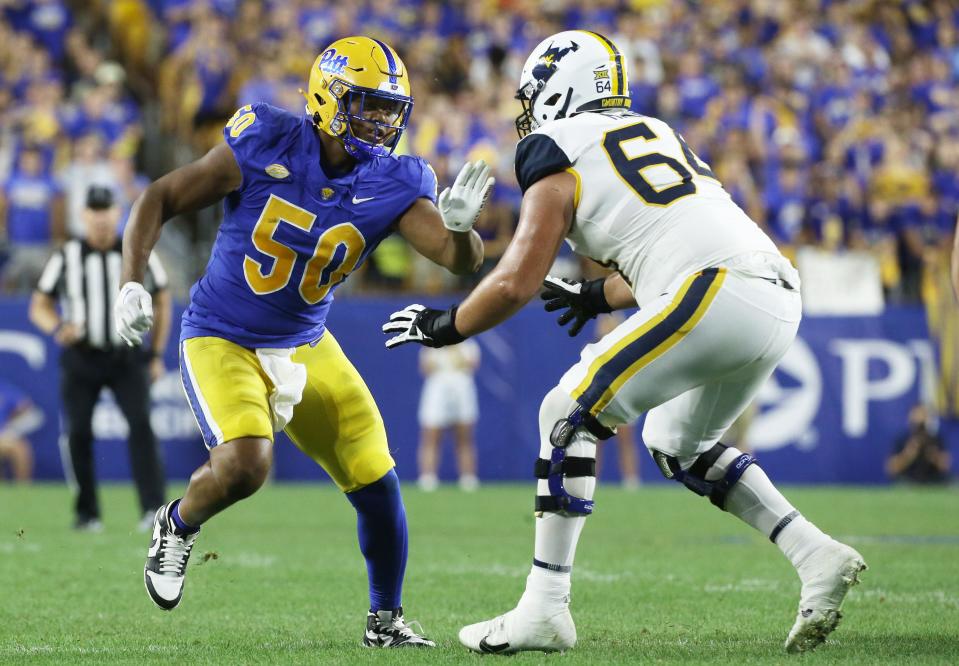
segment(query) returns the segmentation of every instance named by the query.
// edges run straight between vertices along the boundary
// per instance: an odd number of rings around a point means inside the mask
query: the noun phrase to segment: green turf
[[[62,486],[0,487],[0,663],[218,663],[480,663],[455,642],[459,626],[511,609],[521,591],[532,550],[531,486],[489,486],[470,496],[449,488],[429,495],[407,487],[411,550],[404,602],[408,618],[418,619],[440,646],[431,652],[369,651],[359,647],[366,605],[365,570],[355,542],[353,509],[329,486],[279,485],[271,486],[207,524],[195,550],[183,604],[172,614],[155,609],[143,590],[142,567],[149,537],[135,532],[134,493],[126,486],[105,487],[102,494],[106,532],[82,535],[69,530],[68,492]],[[777,549],[749,529],[679,487],[659,486],[632,493],[601,487],[577,557],[572,608],[580,643],[565,655],[522,654],[509,663],[548,661],[555,664],[650,662],[809,663],[958,663],[959,655],[959,493],[947,490],[795,488],[786,493],[814,522],[860,549],[871,568],[846,602],[846,618],[831,640],[811,655],[788,659],[781,649],[798,601],[798,579]]]

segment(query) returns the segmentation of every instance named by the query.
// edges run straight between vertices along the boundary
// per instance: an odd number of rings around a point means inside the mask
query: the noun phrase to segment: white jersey
[[[517,148],[516,174],[524,191],[538,179],[566,168],[578,178],[575,215],[567,241],[575,252],[619,271],[631,286],[637,302],[641,305],[659,296],[677,278],[752,252],[780,254],[772,240],[735,204],[708,167],[687,146],[681,136],[661,120],[625,111],[590,112],[551,122],[524,138]]]

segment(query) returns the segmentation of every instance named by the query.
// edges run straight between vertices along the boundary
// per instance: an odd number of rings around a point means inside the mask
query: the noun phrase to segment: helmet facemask
[[[330,132],[342,139],[346,152],[359,161],[363,161],[376,157],[389,156],[395,149],[408,123],[413,104],[411,97],[365,88],[359,88],[340,80],[334,80],[330,86],[329,91],[337,101],[338,111],[330,123]]]
[[[538,101],[539,92],[535,92],[532,97],[526,97],[526,92],[535,86],[531,82],[517,92],[515,98],[520,100],[524,112],[515,119],[515,125],[520,138],[522,139],[540,126],[534,114],[534,109]],[[556,107],[565,96],[565,104],[554,115],[553,119],[559,119],[565,117],[569,101],[572,95],[572,90],[567,90],[566,95],[555,92],[540,104],[541,110],[546,111],[541,107]]]
[[[515,120],[515,126],[520,139],[530,134],[536,127],[535,120],[533,114],[533,104],[537,91],[534,82],[529,82],[518,90],[515,97],[522,105],[523,111]]]

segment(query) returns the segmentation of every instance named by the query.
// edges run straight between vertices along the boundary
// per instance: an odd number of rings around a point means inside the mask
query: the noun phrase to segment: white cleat
[[[565,605],[562,609],[544,617],[541,613],[531,613],[528,608],[519,607],[493,619],[463,627],[458,634],[460,642],[466,647],[475,652],[487,654],[510,654],[522,651],[561,652],[573,647],[577,641],[576,629],[568,609]]]
[[[144,568],[144,582],[149,596],[156,605],[165,610],[171,610],[179,604],[182,598],[186,568],[193,547],[199,531],[186,535],[177,535],[172,528],[168,504],[158,510],[154,518],[152,541]]]
[[[851,587],[859,582],[859,574],[868,568],[862,557],[855,549],[833,540],[814,553],[800,568],[800,575],[803,580],[800,602],[796,620],[784,645],[788,653],[797,653],[809,651],[821,644],[838,625],[842,617],[841,608],[844,598]]]

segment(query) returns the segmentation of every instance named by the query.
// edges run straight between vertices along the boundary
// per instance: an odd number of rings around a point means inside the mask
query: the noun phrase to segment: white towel
[[[307,378],[305,365],[291,361],[291,356],[295,349],[290,348],[284,348],[268,349],[257,349],[256,353],[263,369],[274,385],[274,389],[271,393],[269,399],[273,429],[277,432],[283,430],[292,418],[295,406],[301,401]]]

